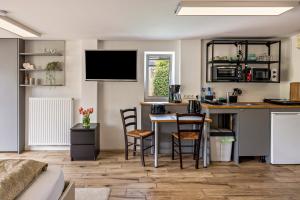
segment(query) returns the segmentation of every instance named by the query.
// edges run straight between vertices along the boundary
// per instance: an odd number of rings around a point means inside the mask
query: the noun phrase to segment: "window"
[[[170,83],[174,80],[174,73],[175,57],[175,53],[173,52],[145,52],[145,100],[157,100],[168,100],[169,92],[169,87]]]

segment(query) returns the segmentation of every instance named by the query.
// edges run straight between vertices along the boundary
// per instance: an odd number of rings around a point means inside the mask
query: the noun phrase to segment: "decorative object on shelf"
[[[226,56],[216,56],[215,55],[214,60],[219,61],[217,60],[227,61],[228,59],[228,57]]]
[[[60,70],[61,70],[61,63],[56,61],[55,62],[51,62],[47,64],[46,69],[47,70],[46,75],[46,79],[50,85],[55,85],[56,80],[55,71]]]
[[[27,63],[23,63],[23,68],[29,70],[34,70],[35,68],[33,64]]]
[[[79,112],[82,116],[82,123],[84,128],[90,128],[90,114],[94,113],[93,112],[93,108],[89,108],[85,110],[84,109],[83,107],[80,107]]]
[[[41,79],[36,78],[35,80],[35,84],[36,86],[41,84]]]
[[[54,54],[52,55],[56,54],[56,49],[46,48],[44,50],[45,55],[46,54]]]
[[[27,85],[29,84],[29,75],[26,73],[25,72],[24,79],[24,84]]]
[[[256,61],[257,59],[256,54],[254,53],[249,53],[248,56],[247,60],[250,61]]]
[[[29,85],[34,85],[35,83],[35,78],[30,77],[29,80]]]
[[[273,61],[273,56],[271,55],[267,55],[269,54],[265,53],[263,54],[258,57],[258,61],[265,61],[270,62],[268,61]]]
[[[244,57],[243,59],[243,53],[242,46],[243,45],[239,44],[237,46],[237,60],[239,61],[243,61]]]

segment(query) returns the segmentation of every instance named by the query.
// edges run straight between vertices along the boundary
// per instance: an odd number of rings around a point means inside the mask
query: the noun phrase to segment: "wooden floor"
[[[112,190],[110,200],[125,199],[131,199],[135,200],[144,199],[178,199],[191,200],[195,199],[228,200],[275,200],[300,199],[300,165],[288,166],[275,166],[252,161],[244,162],[238,166],[231,164],[214,164],[205,169],[201,168],[196,170],[190,157],[186,157],[184,163],[185,169],[180,170],[178,160],[172,161],[169,156],[161,156],[160,161],[161,168],[153,168],[152,157],[146,157],[146,168],[141,167],[139,157],[133,158],[131,157],[129,161],[125,161],[123,153],[117,152],[103,152],[97,161],[70,161],[68,152],[34,152],[30,151],[20,155],[8,153],[4,153],[0,154],[0,159],[11,158],[19,158],[34,159],[47,162],[51,165],[58,165],[63,167],[66,179],[72,180],[76,183],[76,187],[110,187]]]

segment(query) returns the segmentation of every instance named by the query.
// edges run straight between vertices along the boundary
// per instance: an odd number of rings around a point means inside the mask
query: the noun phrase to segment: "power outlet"
[[[184,99],[193,99],[194,97],[194,95],[184,95]]]

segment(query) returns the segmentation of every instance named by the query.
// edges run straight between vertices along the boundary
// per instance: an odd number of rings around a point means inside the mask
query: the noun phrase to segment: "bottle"
[[[201,102],[204,102],[205,98],[206,88],[203,87],[201,90]]]
[[[212,96],[212,92],[210,87],[208,87],[207,90],[207,96]]]

